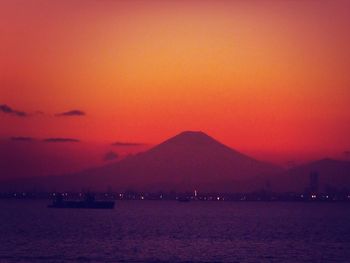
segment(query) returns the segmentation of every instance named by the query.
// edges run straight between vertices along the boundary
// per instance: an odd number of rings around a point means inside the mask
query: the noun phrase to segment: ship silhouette
[[[95,195],[91,193],[86,193],[84,197],[84,200],[64,200],[62,194],[57,194],[51,205],[48,205],[49,208],[77,208],[96,209],[113,209],[116,202],[112,201],[98,201],[95,199]]]

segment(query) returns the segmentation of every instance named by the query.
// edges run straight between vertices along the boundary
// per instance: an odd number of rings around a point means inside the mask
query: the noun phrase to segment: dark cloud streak
[[[28,113],[22,111],[16,110],[12,108],[5,104],[1,104],[0,107],[0,112],[4,112],[3,113],[12,115],[20,117],[27,117],[28,115]]]
[[[83,111],[79,110],[71,110],[69,111],[55,114],[56,117],[64,117],[79,116],[84,116],[87,114]]]
[[[73,138],[47,138],[43,140],[44,142],[51,143],[66,143],[71,142],[73,143],[80,142],[80,140]]]

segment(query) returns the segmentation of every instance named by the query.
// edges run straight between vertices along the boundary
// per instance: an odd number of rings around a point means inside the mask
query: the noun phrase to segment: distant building
[[[319,191],[319,176],[318,172],[311,172],[310,174],[309,189],[310,193],[316,195]]]

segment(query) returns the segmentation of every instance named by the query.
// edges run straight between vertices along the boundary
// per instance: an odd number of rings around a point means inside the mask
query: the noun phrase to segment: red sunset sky
[[[101,163],[104,154],[109,151],[124,154],[146,148],[148,146],[109,146],[115,141],[154,145],[184,130],[201,130],[231,147],[260,159],[283,164],[328,156],[345,159],[350,147],[350,1],[160,1],[31,1],[1,0],[0,5],[0,148],[2,166],[8,169],[21,162],[30,172],[31,166],[39,174],[49,173],[59,165],[62,172]],[[81,142],[42,142],[48,138],[75,138]],[[74,114],[56,115],[73,110],[83,111],[85,115]],[[8,139],[19,136],[35,138],[35,141]],[[45,167],[34,161],[44,157]]]

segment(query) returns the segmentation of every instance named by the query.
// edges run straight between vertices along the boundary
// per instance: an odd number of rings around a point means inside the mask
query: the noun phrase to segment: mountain
[[[27,179],[26,181],[18,182],[14,185],[24,185],[29,188],[56,190],[62,189],[66,190],[71,189],[79,190],[83,188],[88,189],[105,190],[109,188],[115,190],[164,191],[191,191],[195,189],[202,191],[246,191],[253,190],[265,183],[265,176],[281,173],[282,169],[274,165],[256,160],[224,145],[202,132],[185,131],[169,139],[145,152],[134,155],[117,162],[104,166],[65,176],[45,177]]]
[[[305,190],[310,184],[310,173],[317,173],[318,177],[319,191],[328,191],[331,189],[336,189],[341,190],[342,188],[346,188],[350,189],[350,161],[335,160],[327,158],[312,162],[289,169],[284,175],[275,178],[273,185],[273,189],[280,191],[288,191],[301,192]]]

